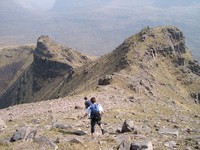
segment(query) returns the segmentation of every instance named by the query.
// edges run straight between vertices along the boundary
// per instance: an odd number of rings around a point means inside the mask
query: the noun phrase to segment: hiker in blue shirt
[[[104,131],[102,124],[101,123],[101,114],[103,113],[103,109],[101,105],[96,103],[96,98],[94,97],[91,98],[91,103],[92,103],[86,110],[86,112],[84,116],[84,118],[88,115],[90,116],[91,126],[91,133],[92,137],[94,132],[95,132],[95,125],[98,124],[101,129],[103,135],[105,133],[105,129]]]
[[[92,104],[90,99],[89,101],[87,97],[84,97],[85,103],[84,101],[85,106],[85,110],[86,109]]]

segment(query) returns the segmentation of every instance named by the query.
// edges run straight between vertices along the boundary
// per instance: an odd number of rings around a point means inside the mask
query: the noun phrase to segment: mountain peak
[[[43,35],[39,37],[37,41],[36,54],[41,56],[44,57],[51,59],[52,59],[60,52],[62,51],[60,50],[64,48],[51,39],[50,38],[48,35]]]
[[[37,46],[35,50],[34,56],[43,59],[55,61],[68,64],[68,65],[73,66],[80,66],[83,64],[81,63],[86,63],[90,60],[87,56],[82,54],[78,52],[74,49],[66,47],[64,47],[57,43],[53,40],[47,35],[42,35],[38,38],[37,42]]]
[[[189,55],[189,54],[185,45],[185,42],[183,34],[177,27],[169,26],[162,26],[158,27],[154,27],[154,28],[147,27],[143,29],[138,33],[137,34],[130,37],[123,42],[114,52],[115,53],[119,53],[121,56],[123,52],[124,57],[128,63],[132,64],[139,63],[147,63],[147,64],[152,60],[154,60],[159,57],[162,56],[173,58],[173,61],[183,57],[186,53]]]

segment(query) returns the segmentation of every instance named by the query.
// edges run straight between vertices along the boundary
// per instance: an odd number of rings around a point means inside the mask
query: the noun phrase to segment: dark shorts
[[[91,133],[94,133],[95,131],[95,126],[97,123],[100,127],[101,123],[101,118],[97,119],[99,120],[91,119]]]

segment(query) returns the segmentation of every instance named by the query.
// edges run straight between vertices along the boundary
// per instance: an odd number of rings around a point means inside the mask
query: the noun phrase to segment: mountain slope
[[[6,100],[8,104],[10,99],[15,99],[15,104],[26,102],[31,102],[41,100],[52,99],[81,93],[90,90],[97,89],[99,80],[107,75],[112,75],[124,69],[131,73],[132,79],[130,79],[133,84],[127,85],[133,90],[137,91],[141,89],[148,96],[154,96],[158,97],[166,96],[170,97],[170,94],[175,95],[179,94],[183,96],[183,98],[193,101],[197,96],[200,89],[199,85],[200,81],[199,76],[199,65],[195,61],[186,47],[183,35],[181,31],[175,27],[165,27],[149,28],[147,27],[137,34],[127,39],[117,48],[113,52],[103,56],[89,63],[89,59],[85,56],[81,55],[76,52],[74,53],[67,49],[63,49],[63,47],[56,44],[47,37],[43,37],[39,38],[36,50],[34,56],[34,62],[32,65],[30,70],[19,81],[25,80],[22,85],[21,83],[10,89],[18,89],[17,93],[11,90],[4,95],[2,99]],[[176,94],[173,91],[176,90]]]
[[[156,83],[155,88],[157,89],[159,85],[166,84],[173,87],[176,80],[179,84],[180,88],[188,91],[187,96],[188,98],[193,93],[198,93],[199,89],[199,73],[198,69],[192,69],[194,66],[192,65],[194,61],[190,53],[185,46],[184,39],[183,35],[181,31],[174,27],[157,27],[159,28],[144,29],[138,34],[129,38],[111,53],[104,56],[93,62],[88,65],[84,66],[76,71],[71,81],[67,81],[63,86],[65,93],[72,94],[76,94],[82,92],[87,89],[96,88],[98,84],[98,80],[102,77],[106,75],[110,75],[123,69],[124,68],[128,69],[133,70],[134,75],[137,82],[145,80],[144,81],[148,79],[148,83],[152,84]],[[171,83],[168,82],[172,79]],[[196,66],[198,68],[199,65]],[[141,83],[137,83],[138,85]]]

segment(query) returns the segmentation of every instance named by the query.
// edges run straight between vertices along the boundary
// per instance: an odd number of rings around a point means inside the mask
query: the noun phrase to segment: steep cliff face
[[[20,76],[6,92],[1,96],[0,101],[1,105],[0,106],[1,108],[6,107],[17,104],[31,102],[59,97],[59,93],[53,91],[59,87],[65,77],[73,75],[73,70],[77,67],[79,67],[84,64],[89,62],[91,60],[86,56],[81,54],[70,48],[65,48],[60,45],[56,43],[47,36],[41,36],[38,40],[36,48],[33,55],[33,61],[24,71]]]
[[[33,58],[32,54],[35,47],[36,46],[18,46],[20,47],[16,47],[4,48],[0,49],[0,95],[1,95],[16,81],[26,68],[28,66],[33,62]]]

